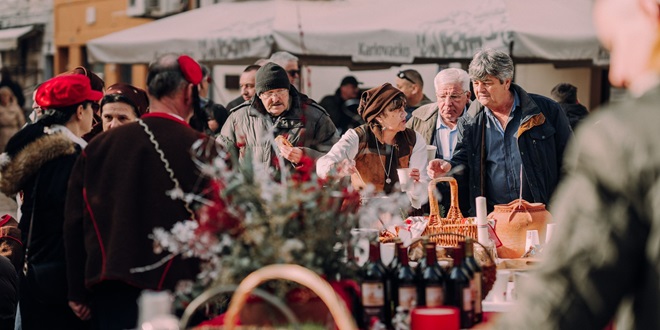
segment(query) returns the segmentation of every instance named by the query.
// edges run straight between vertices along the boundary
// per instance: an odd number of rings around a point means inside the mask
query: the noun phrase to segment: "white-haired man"
[[[471,94],[469,88],[470,79],[468,73],[462,69],[452,68],[448,68],[439,72],[434,79],[434,83],[437,102],[421,106],[412,113],[412,117],[407,122],[406,126],[420,133],[425,138],[428,145],[435,145],[437,148],[436,158],[446,159],[447,160],[451,159],[456,145],[458,132],[457,127],[458,119],[466,114]]]

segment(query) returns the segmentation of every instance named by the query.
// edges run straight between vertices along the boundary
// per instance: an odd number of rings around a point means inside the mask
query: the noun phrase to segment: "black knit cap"
[[[271,90],[284,88],[289,90],[290,84],[288,75],[284,69],[280,66],[272,62],[269,62],[263,66],[257,71],[255,79],[256,80],[255,87],[255,91],[257,96],[264,92]]]

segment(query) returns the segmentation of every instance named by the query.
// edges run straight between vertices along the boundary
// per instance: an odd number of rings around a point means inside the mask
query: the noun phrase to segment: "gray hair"
[[[166,96],[173,95],[188,84],[180,69],[178,62],[179,55],[175,54],[167,54],[160,57],[150,64],[149,66],[147,78],[147,88],[150,95],[159,100]]]
[[[488,75],[495,77],[502,83],[507,79],[513,79],[514,69],[513,61],[509,55],[504,52],[492,49],[487,49],[479,51],[475,54],[469,66],[469,72],[470,78],[474,81],[484,81]]]
[[[465,70],[456,68],[449,68],[442,70],[435,76],[434,81],[434,85],[437,92],[440,85],[445,84],[459,83],[464,91],[469,91],[470,79],[469,75]]]
[[[293,61],[297,62],[299,59],[295,56],[288,52],[284,51],[280,51],[272,54],[270,58],[269,57],[270,62],[274,62],[276,64],[282,67],[285,67],[288,62],[292,62]]]

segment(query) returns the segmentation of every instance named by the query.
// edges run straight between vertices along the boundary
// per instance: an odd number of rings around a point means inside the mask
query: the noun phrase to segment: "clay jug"
[[[522,199],[518,199],[506,204],[494,205],[494,211],[488,215],[488,219],[495,219],[495,231],[502,244],[497,250],[499,258],[521,258],[525,252],[525,243],[527,230],[538,230],[540,243],[544,245],[546,227],[546,223],[551,222],[551,215],[546,209],[544,203],[530,203]]]

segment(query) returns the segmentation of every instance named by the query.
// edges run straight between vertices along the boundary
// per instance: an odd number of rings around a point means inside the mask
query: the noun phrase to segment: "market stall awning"
[[[227,61],[252,58],[268,57],[272,51],[282,50],[303,56],[333,58],[348,58],[354,63],[413,63],[417,61],[470,59],[479,49],[494,48],[509,52],[513,57],[553,61],[592,60],[598,56],[599,47],[591,21],[591,0],[585,0],[468,0],[460,1],[442,0],[431,2],[424,0],[368,0],[312,1],[267,0],[215,4],[92,40],[87,44],[91,61],[123,63],[144,63],[165,52],[185,52],[203,61]]]
[[[266,57],[270,56],[273,42],[272,33],[276,1],[250,1],[235,3],[225,3],[201,8],[158,20],[91,40],[87,44],[90,62],[119,63],[148,63],[163,53],[186,53],[199,60],[215,61]]]
[[[33,30],[34,25],[28,25],[30,26],[18,27],[14,28],[0,29],[0,51],[15,50],[18,46],[18,40],[22,37],[28,33]]]

